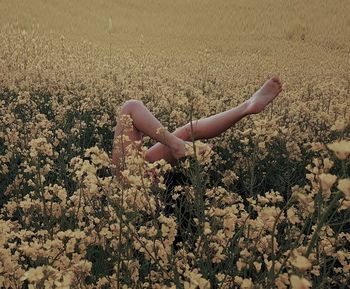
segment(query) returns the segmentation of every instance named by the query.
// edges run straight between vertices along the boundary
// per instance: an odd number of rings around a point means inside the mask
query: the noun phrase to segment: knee
[[[143,101],[132,99],[128,100],[127,100],[122,106],[121,110],[122,114],[129,114],[143,106],[144,106],[142,102]]]

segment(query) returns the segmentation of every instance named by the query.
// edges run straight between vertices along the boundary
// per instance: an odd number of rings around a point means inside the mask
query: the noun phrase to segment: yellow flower
[[[322,190],[325,192],[329,190],[336,181],[337,177],[335,175],[329,174],[325,174],[323,173],[319,175],[319,177],[321,184]]]
[[[185,273],[187,278],[190,280],[184,282],[184,285],[185,289],[193,289],[197,288],[202,289],[208,289],[212,286],[210,286],[210,282],[204,278],[203,277],[198,271],[198,269],[193,270],[195,271],[188,271]]]
[[[327,146],[330,150],[334,151],[337,157],[338,158],[342,160],[346,159],[347,157],[350,153],[350,141],[348,141],[342,140],[342,141],[329,144]]]
[[[208,235],[212,233],[212,231],[210,227],[210,224],[207,222],[205,222],[204,227],[204,235]]]
[[[53,154],[53,152],[52,145],[48,143],[46,138],[40,137],[41,138],[34,139],[29,142],[30,149],[30,153],[29,154],[32,158],[36,158],[39,154],[41,154],[45,156],[52,156]]]
[[[315,265],[315,267],[314,265],[311,271],[310,271],[313,275],[318,276],[320,276],[320,266],[319,265]]]
[[[234,281],[236,284],[241,285],[243,281],[243,278],[239,276],[235,276]]]
[[[292,207],[287,210],[287,217],[288,219],[293,225],[300,222],[299,218],[298,217],[295,212],[296,211],[295,208]]]
[[[328,170],[333,167],[334,164],[335,163],[328,158],[325,158],[323,161],[325,171],[326,170]]]
[[[344,130],[344,127],[345,129],[347,125],[347,121],[344,119],[338,119],[340,120],[336,120],[334,124],[331,128],[332,131],[336,131],[340,132],[340,131]]]
[[[295,275],[292,275],[290,278],[291,288],[294,289],[307,289],[311,287],[312,286],[311,282],[306,279],[302,277],[301,278]]]
[[[248,289],[252,288],[253,284],[251,280],[252,279],[244,279],[241,285],[240,284],[240,288],[244,289]]]
[[[245,262],[244,261],[242,258],[239,258],[237,262],[236,263],[236,264],[238,271],[243,271],[241,270],[247,267],[247,263]]]
[[[337,187],[340,191],[344,193],[346,199],[349,200],[350,200],[350,179],[341,179],[338,181],[338,185]]]
[[[291,283],[289,282],[289,278],[287,273],[282,273],[284,274],[279,274],[275,281],[275,284],[278,289],[286,289],[288,288],[286,284],[287,284]]]
[[[311,263],[306,257],[299,255],[291,262],[293,266],[297,268],[301,271],[306,271],[306,270],[311,268]]]
[[[229,214],[229,215],[225,217],[223,222],[223,226],[225,230],[225,231],[232,232],[234,231],[237,219],[236,217],[235,219],[235,215],[231,214]]]
[[[167,236],[169,232],[169,228],[164,224],[162,224],[161,227],[162,236],[165,237]]]
[[[108,166],[110,162],[108,155],[104,151],[100,149],[96,146],[89,148],[85,151],[85,156],[87,157],[91,157],[92,162],[98,167],[104,166]]]
[[[23,277],[21,278],[22,282],[24,280],[28,280],[32,282],[37,282],[41,280],[44,276],[44,271],[43,273],[44,268],[40,266],[39,266],[35,268],[31,268],[26,272],[25,272]]]
[[[221,175],[223,176],[222,181],[226,186],[228,186],[233,183],[234,183],[234,181],[238,180],[239,177],[234,173],[235,172],[231,170],[227,170]]]
[[[315,142],[311,143],[311,150],[316,152],[322,150],[324,147],[324,145],[319,142]]]
[[[260,272],[262,265],[262,264],[258,262],[254,262],[254,264],[253,262],[254,266],[258,273],[259,272]]]

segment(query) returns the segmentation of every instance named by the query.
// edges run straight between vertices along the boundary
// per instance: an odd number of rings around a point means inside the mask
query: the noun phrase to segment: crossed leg
[[[112,164],[116,166],[117,172],[121,170],[122,159],[125,147],[131,144],[141,140],[143,135],[147,135],[153,139],[158,141],[155,145],[148,149],[146,153],[146,161],[153,162],[163,159],[172,164],[175,160],[185,156],[185,141],[190,141],[200,139],[207,139],[215,137],[228,129],[245,116],[247,115],[259,113],[282,91],[282,85],[278,77],[273,77],[264,83],[262,87],[249,99],[240,105],[236,107],[212,116],[198,120],[193,121],[179,128],[172,133],[165,129],[164,127],[140,101],[136,100],[130,100],[124,103],[122,107],[115,131],[114,140],[116,140],[121,134],[125,134],[130,138],[121,144],[114,141],[112,155]],[[130,116],[132,123],[131,129],[127,130],[120,119],[126,115]]]

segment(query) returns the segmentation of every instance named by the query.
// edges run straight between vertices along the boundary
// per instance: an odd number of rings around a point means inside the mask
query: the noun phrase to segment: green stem
[[[275,257],[276,257],[274,253],[274,243],[275,233],[278,221],[280,218],[282,214],[290,205],[293,201],[293,198],[290,198],[286,204],[281,210],[279,214],[278,214],[273,226],[271,234],[272,237],[271,242],[271,256],[272,264],[271,268],[270,273],[269,275],[271,276],[270,281],[272,287],[275,281]]]
[[[318,239],[319,235],[319,233],[325,222],[328,216],[333,209],[334,205],[336,205],[339,199],[341,199],[344,193],[338,192],[332,200],[327,208],[325,213],[322,215],[320,220],[317,226],[315,231],[312,236],[311,240],[305,254],[305,257],[308,257],[310,254],[314,245]]]
[[[43,219],[45,226],[46,230],[47,229],[49,228],[48,223],[48,217],[46,203],[44,193],[44,187],[41,181],[41,177],[39,165],[39,158],[37,158],[37,173],[38,183],[37,185],[40,189],[40,194],[39,192],[43,205],[43,213],[44,217]]]
[[[291,244],[290,249],[288,254],[282,263],[280,268],[277,274],[277,276],[280,275],[284,267],[291,255],[293,251],[292,249],[296,248],[297,247],[299,242],[301,238],[304,234],[303,233],[306,229],[307,225],[307,221],[306,219],[302,228],[301,228],[299,236],[297,237],[295,242]]]

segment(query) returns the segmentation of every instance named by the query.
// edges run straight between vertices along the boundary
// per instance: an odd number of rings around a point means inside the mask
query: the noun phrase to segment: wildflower
[[[327,171],[333,167],[334,164],[335,163],[328,158],[326,158],[323,160],[324,168],[326,171]]]
[[[253,264],[255,268],[257,271],[258,272],[260,272],[262,265],[261,263],[255,261]]]
[[[241,139],[240,142],[245,145],[248,145],[249,143],[249,139],[247,138],[243,138],[245,139]]]
[[[251,278],[247,279],[243,279],[243,280],[240,286],[241,289],[251,289],[253,285]]]
[[[320,151],[324,149],[324,145],[322,143],[318,142],[313,142],[315,143],[311,143],[311,150],[315,152]]]
[[[316,266],[313,266],[311,271],[310,271],[313,275],[318,276],[320,276],[320,266],[318,265],[314,265]]]
[[[333,124],[335,125],[332,125],[331,129],[332,131],[336,131],[340,132],[344,130],[344,129],[347,125],[347,123],[345,119],[339,119]]]
[[[234,183],[235,181],[239,179],[239,177],[234,173],[235,172],[231,170],[227,170],[222,174],[223,176],[222,181],[226,186],[230,186],[229,185]]]
[[[264,258],[264,262],[266,266],[268,269],[269,271],[272,267],[272,261],[267,259],[268,258]],[[275,261],[275,263],[274,267],[276,274],[279,271],[282,266],[282,265],[279,261]]]
[[[226,289],[233,288],[234,284],[234,278],[231,276],[226,274],[218,273],[215,275],[220,284],[221,288]]]
[[[239,258],[236,263],[236,264],[238,271],[240,271],[245,268],[247,267],[247,263],[241,258]]]
[[[237,218],[234,214],[230,214],[226,216],[225,217],[223,222],[223,226],[225,230],[225,234],[229,236],[232,236],[236,225]]]
[[[288,274],[286,273],[282,273],[284,274],[279,274],[275,281],[275,284],[278,289],[288,289],[287,284],[290,284]]]
[[[344,193],[346,200],[350,200],[350,179],[341,179],[338,181],[338,185],[337,187],[340,191]]]
[[[287,217],[288,219],[293,225],[300,222],[300,221],[297,215],[296,214],[296,209],[293,207],[292,207],[287,210]]]
[[[328,192],[334,183],[336,182],[337,178],[335,175],[330,174],[326,173],[328,174],[321,173],[323,174],[319,175],[319,178],[321,182],[321,186],[323,191],[326,192]]]
[[[335,142],[327,145],[327,147],[335,153],[338,159],[343,160],[347,158],[347,157],[350,153],[350,141],[347,141],[343,140],[339,142]]]
[[[142,178],[139,176],[131,175],[129,170],[125,170],[121,172],[122,176],[126,178],[129,183],[136,186],[142,186]]]
[[[259,142],[258,144],[258,148],[262,150],[265,150],[266,149],[266,145],[264,141],[263,142]]]
[[[224,248],[216,243],[212,243],[210,247],[215,251],[215,255],[213,256],[212,261],[214,263],[221,263],[225,258],[226,257],[224,253],[223,255]]]
[[[40,154],[46,156],[52,156],[53,154],[52,145],[48,143],[46,138],[41,137],[41,138],[34,139],[29,142],[30,150],[30,156],[33,158],[37,157],[39,153]]]
[[[275,222],[277,217],[279,214],[281,209],[273,206],[274,207],[266,207],[266,206],[260,210],[258,214],[259,214],[259,216],[264,223],[264,225],[267,229],[272,230],[272,228]],[[279,220],[280,222],[281,220],[282,216]]]
[[[311,282],[306,279],[302,277],[301,278],[295,275],[292,275],[290,278],[291,288],[294,289],[307,289],[311,287],[312,286]]]
[[[241,285],[243,282],[243,278],[239,276],[235,276],[234,278],[234,282],[238,285]]]
[[[208,235],[212,233],[212,231],[210,227],[210,223],[209,222],[205,222],[204,227],[204,235]]]
[[[40,266],[39,266],[35,268],[31,268],[27,271],[26,271],[21,279],[22,281],[24,280],[28,280],[31,282],[37,282],[43,279],[44,277],[44,268]]]
[[[186,277],[187,277],[188,281],[185,281],[184,284],[185,289],[193,289],[197,288],[202,289],[209,289],[210,287],[210,282],[201,276],[203,275],[198,272],[198,269],[194,269],[196,270],[184,272]]]
[[[94,165],[98,166],[96,167],[108,166],[109,164],[109,158],[105,151],[100,150],[97,146],[89,148],[85,152],[85,156],[87,157],[91,157],[91,159]]]
[[[73,265],[73,270],[77,272],[78,272],[83,275],[83,274],[87,275],[91,273],[92,263],[90,261],[86,260],[81,260],[79,261]]]
[[[311,263],[306,257],[299,255],[297,255],[291,262],[293,266],[297,268],[301,271],[305,271],[311,268]]]

